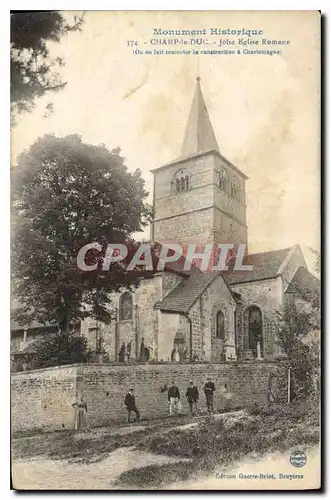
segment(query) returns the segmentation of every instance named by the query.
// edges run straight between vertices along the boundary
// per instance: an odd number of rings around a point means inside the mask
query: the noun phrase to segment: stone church
[[[164,270],[147,279],[141,279],[139,287],[134,292],[126,290],[113,297],[114,317],[110,326],[88,319],[82,322],[80,333],[88,338],[89,345],[99,360],[147,362],[221,362],[239,359],[275,359],[282,356],[276,338],[278,315],[290,291],[308,282],[316,286],[317,279],[310,274],[299,246],[254,254],[246,253],[244,263],[253,266],[253,271],[240,272],[228,270],[221,273],[202,272],[194,265],[190,271],[185,271],[181,262],[169,263]],[[190,243],[216,245],[220,243],[247,244],[246,201],[246,175],[221,154],[201,91],[200,79],[198,77],[179,159],[152,170],[154,177],[154,191],[153,195],[154,219],[151,228],[151,240],[158,243],[175,242],[184,246]],[[38,337],[38,328],[23,330],[18,326],[11,329],[16,352],[34,351],[28,341],[33,330],[34,338]]]
[[[196,266],[185,272],[180,262],[169,264],[164,271],[156,274],[151,278],[141,280],[139,288],[133,292],[127,291],[113,298],[116,309],[112,325],[101,325],[91,320],[85,320],[82,325],[82,333],[88,337],[90,346],[104,352],[110,361],[152,361],[156,362],[183,361],[219,362],[240,359],[274,359],[282,355],[276,340],[275,331],[280,311],[286,299],[288,287],[296,279],[304,283],[308,280],[319,281],[309,273],[300,246],[254,254],[246,254],[244,263],[254,267],[251,272],[226,271],[219,273],[202,272]],[[153,196],[154,218],[151,228],[151,240],[158,243],[175,242],[184,246],[190,243],[220,243],[247,244],[246,203],[246,175],[221,154],[205,103],[198,77],[184,137],[180,157],[169,163],[154,169],[154,191]]]

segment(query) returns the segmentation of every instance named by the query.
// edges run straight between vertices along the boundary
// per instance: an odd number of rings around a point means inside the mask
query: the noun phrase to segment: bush
[[[151,465],[139,468],[135,468],[124,472],[117,478],[116,483],[117,486],[145,489],[155,488],[164,486],[166,484],[173,483],[177,481],[189,479],[192,473],[191,463],[178,462],[176,463],[170,463],[162,465]]]
[[[36,355],[35,368],[63,365],[86,362],[91,358],[91,353],[88,349],[87,344],[87,339],[84,337],[61,333],[54,333],[56,334],[51,334],[43,338],[36,348]]]

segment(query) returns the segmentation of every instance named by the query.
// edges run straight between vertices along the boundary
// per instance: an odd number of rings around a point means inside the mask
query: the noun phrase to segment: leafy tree
[[[311,248],[310,249],[315,256],[315,260],[313,264],[314,271],[319,275],[320,275],[321,269],[321,255],[319,251],[315,249]]]
[[[320,356],[319,347],[320,340],[319,335],[312,335],[318,333],[320,326],[320,297],[317,290],[305,290],[304,295],[298,291],[295,295],[289,296],[285,304],[283,312],[279,313],[280,319],[277,332],[278,342],[281,348],[288,358],[288,366],[291,370],[291,400],[295,398],[306,397],[315,387],[316,379],[319,375]]]
[[[11,97],[12,109],[19,112],[29,110],[34,106],[36,98],[43,95],[48,91],[61,89],[67,84],[61,80],[58,69],[66,63],[59,57],[54,59],[49,56],[48,42],[59,42],[62,36],[72,31],[80,30],[83,22],[83,16],[75,16],[72,24],[67,23],[62,14],[56,11],[47,11],[43,12],[34,12],[12,13],[11,18]]]
[[[36,348],[36,355],[34,365],[35,368],[40,368],[44,367],[70,364],[87,362],[91,356],[91,352],[89,351],[86,338],[81,336],[67,335],[63,333],[61,334],[52,334],[44,336],[42,340],[38,344]]]
[[[97,264],[95,272],[80,270],[77,264],[77,256],[80,249],[91,242],[98,242],[104,249],[108,243],[122,243],[130,246],[126,262],[130,260],[138,245],[132,238],[132,234],[141,230],[151,219],[151,207],[144,202],[148,194],[140,171],[128,172],[118,148],[108,152],[105,146],[85,145],[77,135],[58,138],[48,134],[40,139],[19,157],[17,166],[13,172],[12,206],[12,258],[13,294],[21,304],[15,314],[16,320],[23,325],[35,320],[43,324],[58,324],[62,332],[69,333],[69,326],[89,316],[105,323],[111,322],[112,314],[109,305],[109,293],[118,291],[123,287],[135,286],[142,272],[128,272],[125,266],[115,262],[110,264],[109,270],[102,271],[103,252],[89,251],[85,259],[86,264]]]

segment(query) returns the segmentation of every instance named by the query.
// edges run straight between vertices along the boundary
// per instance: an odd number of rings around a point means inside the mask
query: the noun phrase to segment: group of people
[[[182,408],[180,398],[180,392],[174,381],[168,391],[169,415],[177,414],[181,414]],[[193,381],[190,381],[189,385],[187,388],[185,397],[189,406],[190,414],[191,416],[195,416],[197,412],[197,406],[199,399],[199,392],[197,386],[195,386]],[[214,411],[213,405],[214,399],[215,385],[211,378],[208,379],[203,389],[205,395],[207,411],[210,413]]]
[[[76,409],[75,418],[75,429],[79,430],[87,428],[87,404],[85,399],[82,395],[71,405]],[[168,390],[169,415],[180,415],[182,412],[181,398],[179,389],[173,381],[169,389],[165,386],[164,390]],[[192,380],[190,381],[186,391],[185,397],[189,407],[190,415],[195,416],[198,410],[199,392],[197,387]],[[124,403],[127,410],[127,421],[131,423],[131,416],[133,412],[135,415],[135,421],[139,422],[140,418],[140,413],[137,407],[134,390],[132,387],[125,396]],[[211,378],[208,378],[203,389],[205,396],[206,405],[208,413],[212,413],[214,410],[214,401],[215,385]],[[230,394],[227,389],[227,385],[223,385],[222,392],[226,400],[230,398]]]
[[[130,362],[131,360],[132,348],[132,340],[131,340],[126,344],[123,342],[121,346],[120,350],[118,354],[118,361],[121,362]],[[153,349],[151,346],[147,347],[144,342],[144,338],[143,337],[141,343],[140,347],[139,356],[136,361],[143,362],[147,362],[153,359]]]
[[[173,381],[168,391],[169,416],[176,414],[180,415],[182,412],[182,408],[179,389]],[[186,391],[186,400],[189,406],[190,415],[193,416],[197,415],[199,396],[199,392],[197,386],[195,386],[193,381],[190,381]],[[132,411],[136,416],[136,421],[140,421],[140,413],[137,407],[133,388],[131,388],[127,394],[124,401],[127,411],[127,421],[131,423],[131,417]],[[212,413],[214,410],[214,401],[215,385],[211,378],[208,378],[203,389],[205,396],[206,405],[208,413]],[[227,385],[224,386],[224,391],[227,392]]]

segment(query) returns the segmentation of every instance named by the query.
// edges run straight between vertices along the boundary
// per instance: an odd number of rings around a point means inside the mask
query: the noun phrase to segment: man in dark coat
[[[136,415],[136,421],[138,422],[140,419],[140,413],[138,409],[137,408],[135,400],[134,391],[133,389],[130,389],[125,398],[124,403],[127,409],[128,414],[128,418],[127,421],[130,422],[130,418],[132,410]]]
[[[174,382],[172,382],[172,386],[169,388],[168,393],[169,413],[170,417],[176,410],[176,413],[181,414],[181,413],[180,393],[178,387],[176,386]]]
[[[187,389],[186,396],[189,405],[190,411],[190,413],[193,417],[196,413],[197,409],[197,402],[199,398],[198,390],[196,386],[194,386],[193,381],[190,381],[189,386]]]
[[[215,387],[214,383],[213,383],[211,378],[208,378],[208,379],[204,387],[204,391],[206,398],[206,402],[208,414],[214,411],[213,408],[213,402]]]

